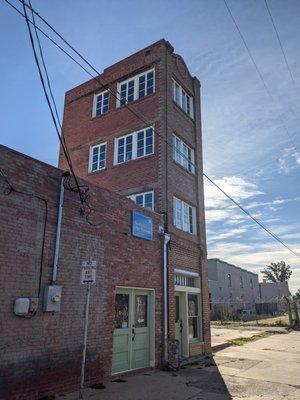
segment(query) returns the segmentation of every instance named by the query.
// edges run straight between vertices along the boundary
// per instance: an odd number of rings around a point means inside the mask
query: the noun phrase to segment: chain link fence
[[[243,301],[239,300],[233,301],[210,301],[211,319],[213,321],[219,321],[223,322],[230,321],[258,321],[261,319],[275,317],[281,317],[285,318],[288,311],[287,306],[287,302],[282,299],[272,299],[268,301]]]

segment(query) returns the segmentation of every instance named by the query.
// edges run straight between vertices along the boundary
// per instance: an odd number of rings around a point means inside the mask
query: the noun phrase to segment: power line
[[[296,256],[300,258],[300,254],[299,254],[286,244],[275,234],[260,221],[255,217],[246,209],[241,205],[233,198],[229,195],[217,184],[203,172],[204,177],[211,183],[216,187],[229,199],[240,209],[247,215],[263,229],[286,248]]]
[[[26,23],[28,30],[30,41],[34,56],[34,58],[38,71],[43,90],[51,115],[55,128],[58,137],[64,152],[66,159],[71,171],[74,178],[75,182],[79,195],[81,203],[83,204],[83,196],[82,192],[80,188],[69,157],[68,152],[66,148],[59,132],[56,119],[52,109],[51,103],[46,89],[45,83],[39,62],[32,33],[31,30],[27,13],[25,1],[23,0],[22,4],[23,4],[24,15],[25,17]],[[48,74],[47,74],[49,85],[50,85]],[[45,70],[47,73],[46,65]],[[32,23],[35,25],[35,22]],[[41,47],[40,50],[41,52]]]
[[[279,45],[281,49],[282,54],[286,65],[290,75],[292,81],[295,85],[295,82],[291,69],[287,60],[287,59],[282,43],[277,29],[271,12],[268,4],[267,0],[265,0],[266,9],[267,9],[270,19],[276,34]]]
[[[273,102],[274,103],[275,103],[274,99],[272,95],[258,66],[252,54],[240,29],[235,18],[234,17],[229,6],[227,2],[227,0],[223,0],[223,1],[230,16],[237,30],[242,41],[251,60],[262,82],[266,92]],[[296,151],[297,151],[297,149],[294,140],[292,136],[288,130],[281,116],[279,114],[278,116],[285,131],[288,137]],[[294,115],[294,111],[289,108],[293,113]]]
[[[210,178],[201,170],[199,171],[198,166],[191,162],[186,155],[177,150],[177,153],[181,155],[185,159],[199,172],[207,179],[242,211],[247,215],[263,229],[277,241],[280,243],[295,255],[300,258],[300,255],[298,254],[292,249],[287,245],[275,234],[261,222],[229,195],[217,184]],[[19,0],[22,3],[25,10],[25,6],[28,8],[44,22],[45,21],[46,25],[54,32],[88,65],[99,75],[101,74],[72,46],[43,18],[31,7]],[[132,113],[140,119],[144,123],[147,125],[149,124],[141,115],[134,110],[126,103],[124,106]],[[173,144],[166,139],[161,136],[156,130],[153,131],[159,136],[166,145],[173,149]],[[26,16],[13,6],[11,4],[8,0],[5,1],[26,18],[27,25],[31,30],[29,25],[30,21],[27,16],[25,12]],[[102,87],[107,85],[100,80],[99,76],[95,77],[88,72],[89,75],[93,77]],[[107,89],[112,95],[115,99],[119,100],[116,94],[109,88]],[[79,62],[75,61],[77,65],[81,66],[85,71],[87,72],[86,70]],[[40,32],[44,34],[44,33],[40,28],[36,27]],[[55,121],[55,119],[52,110],[51,109],[51,114]],[[67,52],[63,50],[65,54],[69,56]],[[50,39],[52,43],[55,40]],[[45,97],[49,100],[48,96]],[[48,39],[48,35],[45,35]],[[73,61],[73,57],[71,57]]]

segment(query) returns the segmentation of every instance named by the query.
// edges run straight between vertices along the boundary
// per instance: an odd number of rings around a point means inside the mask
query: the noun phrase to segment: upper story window
[[[241,275],[240,278],[240,287],[243,288],[243,279]]]
[[[140,206],[153,211],[154,209],[154,195],[153,191],[151,191],[147,192],[139,193],[128,196],[131,200],[133,200],[137,205],[141,205]]]
[[[185,202],[179,199],[174,196],[173,199],[173,222],[175,227],[189,233],[196,234],[196,208],[191,206]]]
[[[118,83],[118,94],[117,107],[121,106],[148,95],[152,94],[155,90],[155,72],[153,68],[151,70],[144,72],[133,77],[125,81]]]
[[[103,92],[98,94],[94,96],[93,113],[93,117],[102,115],[107,113],[109,109],[109,91],[105,91]]]
[[[194,154],[194,150],[191,148],[184,142],[174,134],[173,135],[173,159],[186,169],[188,171],[192,173],[195,173],[194,159],[195,159]]]
[[[231,275],[229,272],[227,276],[228,278],[228,287],[231,287],[232,285]]]
[[[105,169],[106,165],[106,143],[101,143],[101,144],[94,146],[93,145],[90,149],[90,154],[89,171],[92,172],[101,170]]]
[[[187,94],[185,90],[174,80],[173,81],[173,99],[192,119],[193,117],[193,97]]]
[[[115,164],[120,164],[128,161],[146,156],[154,153],[154,131],[153,127],[149,127],[139,131],[131,133],[127,135],[120,137],[115,140]]]
[[[251,277],[250,282],[250,288],[253,289],[253,281]]]

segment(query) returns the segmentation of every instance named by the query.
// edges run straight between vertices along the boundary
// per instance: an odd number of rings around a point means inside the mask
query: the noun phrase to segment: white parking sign
[[[96,261],[83,261],[81,265],[81,284],[87,284],[89,283],[94,284],[96,280],[96,268],[97,264]]]

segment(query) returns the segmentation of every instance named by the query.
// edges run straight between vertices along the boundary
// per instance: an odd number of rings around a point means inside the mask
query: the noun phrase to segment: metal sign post
[[[83,348],[82,361],[81,372],[80,389],[84,389],[85,371],[86,358],[87,342],[88,330],[89,308],[90,298],[91,284],[94,284],[96,279],[96,261],[82,261],[81,278],[81,284],[87,285],[86,294],[85,316],[84,327],[84,337]]]

